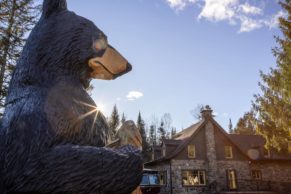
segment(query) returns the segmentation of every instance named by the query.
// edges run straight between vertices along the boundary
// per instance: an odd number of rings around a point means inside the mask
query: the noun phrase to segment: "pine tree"
[[[139,112],[137,120],[137,128],[139,129],[142,139],[142,153],[144,161],[148,160],[149,156],[149,144],[148,146],[147,138],[145,130],[145,123],[141,116],[141,113]]]
[[[118,106],[114,105],[111,115],[108,122],[109,126],[109,129],[111,137],[114,139],[114,137],[116,133],[117,129],[120,124],[120,121],[117,107]]]
[[[249,135],[253,135],[257,132],[256,131],[254,123],[255,117],[254,119],[254,114],[251,112],[247,112],[242,116],[244,117],[240,118],[234,130],[233,130],[235,134],[242,134]]]
[[[229,129],[229,133],[232,134],[234,133],[232,121],[233,120],[229,119],[229,126],[228,124]]]
[[[26,34],[30,31],[36,22],[38,16],[40,11],[40,6],[36,6],[34,0],[1,0],[0,3],[0,117],[2,116],[5,106],[5,99],[7,95],[9,83],[18,58],[20,57],[21,51],[26,39],[25,38]]]
[[[162,120],[158,129],[159,137],[159,144],[161,144],[163,139],[165,139],[166,135],[166,132],[164,127],[164,123]]]
[[[266,148],[273,148],[283,151],[287,150],[287,142],[291,140],[290,136],[291,126],[291,55],[291,0],[285,0],[284,2],[280,2],[280,4],[287,13],[287,18],[280,17],[279,21],[279,25],[283,35],[283,37],[276,37],[276,39],[278,46],[273,49],[273,53],[276,58],[277,67],[271,69],[270,73],[266,74],[261,72],[262,82],[259,84],[262,91],[262,95],[255,95],[255,100],[253,103],[253,108],[256,114],[256,128],[257,132],[265,137],[266,141]]]
[[[125,114],[124,116],[124,112],[122,115],[121,124],[123,125],[125,123],[126,119]]]

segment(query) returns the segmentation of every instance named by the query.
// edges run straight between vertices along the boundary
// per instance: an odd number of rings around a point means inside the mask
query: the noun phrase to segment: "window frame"
[[[140,184],[142,186],[159,186],[160,184],[159,176],[158,174],[144,173]],[[156,180],[155,179],[155,177],[158,182],[158,184],[153,183],[152,181]],[[144,183],[143,180],[146,180]],[[145,178],[147,179],[144,179]]]
[[[182,187],[203,187],[207,185],[206,180],[207,182],[206,175],[206,170],[202,169],[182,169],[181,172],[181,176],[182,180],[181,181]],[[193,183],[193,185],[189,184],[184,184],[183,177],[184,179],[183,173],[188,172],[192,172],[193,175],[196,170],[197,172],[198,184],[194,185]],[[200,176],[202,175],[204,184],[201,184],[201,181]],[[189,175],[187,173],[187,181]],[[201,172],[202,174],[200,174]]]
[[[187,154],[189,159],[193,159],[196,158],[196,146],[192,144],[191,144],[187,146]],[[190,155],[191,150],[190,152],[190,149],[193,148],[192,151],[193,151],[193,155],[194,156]]]
[[[233,191],[238,190],[237,174],[236,170],[234,169],[228,169],[226,170],[227,180],[227,186],[230,191]],[[230,172],[233,172],[234,177],[231,177],[235,179],[230,179]],[[233,185],[230,184],[234,184],[234,188]]]
[[[262,180],[262,171],[258,169],[252,169],[251,172],[251,176],[252,180]]]
[[[233,151],[232,147],[233,146],[228,145],[224,146],[224,155],[225,159],[233,159]],[[228,150],[229,152],[230,153],[227,152]],[[228,148],[230,149],[227,149]]]
[[[159,175],[160,185],[167,185],[167,171],[165,170],[163,171],[159,171]],[[163,184],[161,180],[163,179],[160,177],[164,176],[164,180],[163,178],[164,181]]]

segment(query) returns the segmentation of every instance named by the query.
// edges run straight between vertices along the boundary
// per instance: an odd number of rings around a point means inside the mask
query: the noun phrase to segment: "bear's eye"
[[[106,49],[108,45],[107,39],[105,38],[100,38],[102,39],[95,40],[93,44],[93,49],[97,52],[98,52],[102,51]]]

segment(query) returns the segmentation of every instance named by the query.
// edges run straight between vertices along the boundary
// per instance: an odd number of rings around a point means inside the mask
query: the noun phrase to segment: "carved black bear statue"
[[[117,149],[104,148],[108,137],[108,127],[104,116],[98,111],[94,102],[86,92],[86,88],[92,78],[103,79],[113,79],[131,70],[131,66],[107,41],[106,35],[90,21],[67,10],[66,0],[44,0],[42,16],[30,35],[24,48],[11,81],[9,92],[6,102],[7,106],[1,122],[0,137],[0,193],[20,193],[57,194],[61,193],[80,194],[94,193],[99,194],[129,194],[137,187],[140,182],[142,174],[142,161],[138,151],[132,147],[128,146]]]

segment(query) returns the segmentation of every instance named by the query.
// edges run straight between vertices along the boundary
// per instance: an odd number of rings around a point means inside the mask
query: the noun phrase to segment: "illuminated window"
[[[231,169],[229,170],[227,170],[227,174],[228,186],[230,190],[233,190],[237,189],[237,184],[236,175],[236,171]]]
[[[167,183],[167,172],[165,171],[160,171],[159,174],[160,184],[162,185],[166,185]]]
[[[204,170],[182,170],[182,185],[185,186],[199,186],[206,185],[205,172]]]
[[[232,159],[233,157],[232,147],[230,146],[226,146],[224,147],[225,157],[227,159]]]
[[[193,145],[188,145],[188,158],[195,158],[196,153],[195,152],[195,146]]]
[[[262,175],[261,170],[253,170],[252,169],[251,174],[252,179],[257,180],[261,180],[262,179]]]

